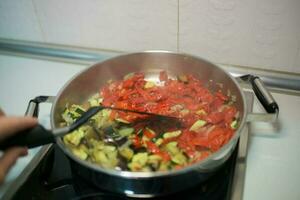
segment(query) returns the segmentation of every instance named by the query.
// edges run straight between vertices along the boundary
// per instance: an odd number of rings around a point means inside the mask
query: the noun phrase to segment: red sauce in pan
[[[184,75],[176,79],[169,78],[166,72],[162,71],[159,77],[161,84],[154,84],[145,80],[144,73],[136,73],[124,80],[113,81],[101,88],[100,95],[103,99],[102,104],[105,106],[111,106],[119,108],[141,111],[176,117],[180,119],[180,125],[179,127],[166,122],[151,122],[151,120],[145,120],[148,116],[117,111],[112,111],[110,117],[115,118],[117,117],[132,123],[135,129],[135,136],[131,139],[135,148],[145,147],[149,153],[160,155],[166,161],[170,159],[169,153],[155,144],[155,140],[161,137],[162,132],[163,133],[181,129],[181,134],[175,137],[163,138],[163,145],[173,141],[177,142],[179,148],[194,162],[201,160],[216,151],[229,141],[233,135],[236,127],[232,127],[234,122],[236,126],[237,114],[237,110],[231,101],[231,97],[224,95],[221,91],[213,92],[206,88],[202,82],[193,75]],[[199,120],[206,123],[198,127],[190,128]],[[146,126],[155,131],[147,131]],[[146,136],[147,140],[143,140]]]

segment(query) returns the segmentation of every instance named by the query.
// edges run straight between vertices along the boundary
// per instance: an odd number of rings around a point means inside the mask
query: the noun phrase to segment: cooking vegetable
[[[164,133],[163,138],[167,139],[168,138],[177,137],[181,134],[181,130],[177,130],[177,131],[168,132]]]
[[[134,131],[134,128],[128,127],[130,128],[126,127],[124,128],[122,128],[118,130],[118,133],[122,136],[124,137],[127,136],[131,135]]]
[[[87,124],[67,135],[62,139],[74,155],[81,159],[101,166],[101,167],[119,170],[142,171],[156,171],[175,170],[202,160],[220,148],[229,141],[239,124],[238,113],[234,105],[234,98],[229,91],[226,96],[220,91],[212,92],[205,87],[199,79],[192,75],[186,74],[177,75],[177,79],[171,79],[166,72],[162,71],[159,77],[160,83],[146,80],[143,73],[130,73],[121,80],[110,80],[104,87],[100,88],[100,92],[90,97],[84,105],[68,104],[62,114],[62,124],[70,125],[90,107],[101,105],[153,113],[176,117],[180,121],[167,121],[140,114],[104,109],[91,118]]]
[[[196,132],[207,123],[206,121],[202,120],[197,120],[190,128],[189,130],[191,131],[195,131]]]
[[[237,120],[234,120],[230,125],[232,129],[237,129],[238,125],[238,124]]]

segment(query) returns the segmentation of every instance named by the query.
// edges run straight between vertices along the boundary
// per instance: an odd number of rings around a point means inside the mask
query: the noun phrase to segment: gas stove
[[[56,199],[82,199],[86,200],[91,199],[109,200],[116,199],[135,199],[132,198],[112,193],[108,191],[100,190],[86,181],[75,173],[72,173],[68,159],[57,145],[53,145],[40,163],[27,180],[15,194],[13,199],[24,199],[24,197],[31,199],[43,199],[47,200]],[[178,198],[181,199],[192,199],[190,200],[199,199],[203,200],[210,199],[208,200],[230,199],[229,196],[232,184],[238,149],[237,147],[236,150],[226,164],[221,168],[211,177],[207,181],[187,190],[167,196],[152,198],[157,200]]]
[[[12,197],[13,200],[22,199],[43,199],[47,200],[58,199],[72,199],[77,200],[82,199],[86,200],[91,199],[109,200],[122,199],[136,199],[107,191],[101,190],[87,182],[73,171],[72,170],[69,160],[56,144],[52,144],[46,151],[36,167],[29,175],[26,180],[16,191]],[[247,154],[248,136],[249,133],[247,125],[242,132],[237,147],[231,156],[222,167],[218,169],[214,175],[204,182],[186,190],[166,196],[151,198],[157,200],[173,199],[206,200],[235,200],[242,199],[244,178],[246,165],[245,163]],[[249,92],[245,92],[249,107],[252,111],[253,99],[253,95]]]

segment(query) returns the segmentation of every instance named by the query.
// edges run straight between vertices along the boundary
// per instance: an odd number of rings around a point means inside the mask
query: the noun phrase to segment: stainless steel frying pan
[[[144,72],[146,79],[158,81],[159,72],[164,69],[169,75],[174,77],[181,74],[193,74],[207,85],[211,90],[217,90],[221,88],[225,93],[229,92],[236,97],[236,107],[240,114],[240,120],[239,125],[234,135],[229,142],[216,152],[202,161],[179,170],[161,172],[138,172],[120,171],[109,169],[104,169],[97,165],[81,160],[72,154],[59,137],[48,142],[55,142],[65,153],[70,159],[71,165],[74,173],[78,174],[94,185],[100,188],[134,197],[150,197],[174,192],[185,189],[205,180],[229,158],[235,148],[241,133],[244,127],[248,121],[275,121],[279,112],[278,106],[259,78],[254,76],[248,75],[236,79],[219,67],[203,59],[189,55],[169,52],[157,51],[151,51],[122,55],[96,64],[85,70],[77,75],[64,85],[56,97],[50,97],[41,96],[31,101],[28,111],[30,113],[37,114],[38,103],[53,100],[51,112],[51,125],[53,130],[60,128],[59,125],[62,120],[61,115],[67,103],[72,104],[82,104],[90,97],[99,91],[99,88],[103,85],[110,79],[119,80],[125,75],[132,72]],[[268,113],[248,113],[245,96],[238,82],[239,81],[245,81],[251,83],[254,92]]]

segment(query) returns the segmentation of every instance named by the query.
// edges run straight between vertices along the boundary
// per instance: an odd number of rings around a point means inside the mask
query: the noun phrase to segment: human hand
[[[38,123],[36,118],[28,117],[10,117],[4,116],[4,114],[0,109],[0,141],[20,131],[34,126]],[[8,173],[10,169],[15,163],[17,159],[21,156],[25,156],[28,152],[26,147],[11,147],[3,152],[3,154],[0,159],[0,185],[4,182],[6,174]]]

